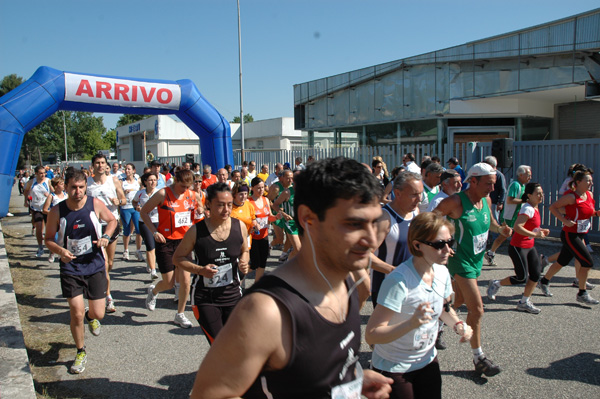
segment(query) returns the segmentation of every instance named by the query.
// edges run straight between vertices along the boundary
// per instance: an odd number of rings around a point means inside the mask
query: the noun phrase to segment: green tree
[[[0,97],[6,94],[14,89],[23,83],[23,78],[15,74],[11,74],[5,76],[0,83]]]
[[[252,115],[248,113],[244,115],[244,123],[250,123],[254,121],[254,119]],[[229,122],[231,123],[240,123],[240,118],[239,116],[235,116],[232,121]]]
[[[127,114],[123,114],[119,119],[117,123],[117,127],[124,126],[150,117],[152,115],[147,115]]]
[[[103,137],[103,138],[105,145],[105,149],[111,149],[116,150],[117,145],[116,138],[116,133],[117,133],[115,129],[110,129],[112,130],[107,131]]]

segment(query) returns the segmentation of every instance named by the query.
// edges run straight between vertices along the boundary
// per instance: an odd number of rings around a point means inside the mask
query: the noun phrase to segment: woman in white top
[[[435,346],[435,342],[438,331],[438,319],[453,327],[455,332],[461,336],[460,341],[465,342],[471,338],[472,329],[457,317],[453,309],[449,306],[453,293],[449,272],[444,265],[453,252],[451,248],[454,242],[452,235],[454,228],[446,219],[428,211],[415,217],[409,228],[407,241],[412,257],[401,264],[385,278],[379,292],[378,303],[366,327],[366,341],[370,344],[375,344],[372,357],[372,368],[393,379],[391,398],[441,398],[441,376]]]
[[[144,173],[141,178],[141,182],[144,187],[136,193],[132,201],[134,208],[139,212],[143,206],[158,190],[156,189],[158,181],[158,176],[153,173]],[[152,232],[145,225],[141,219],[139,222],[139,229],[146,247],[146,255],[147,271],[150,273],[152,281],[158,279],[156,268],[155,241]],[[149,214],[150,218],[156,230],[158,227],[158,211],[155,207]]]
[[[46,199],[43,208],[42,212],[47,215],[52,207],[65,200],[69,197],[65,189],[64,179],[60,177],[54,177],[51,181],[51,185],[54,190]],[[55,260],[55,254],[51,252],[48,259],[49,263],[53,263]]]
[[[131,224],[133,224],[136,232],[136,256],[138,261],[143,261],[144,259],[141,250],[142,237],[141,237],[139,229],[139,222],[140,218],[139,211],[135,209],[132,203],[133,198],[140,189],[140,184],[135,175],[135,165],[131,163],[128,163],[125,168],[125,178],[121,183],[126,199],[126,204],[121,206],[121,215],[123,226],[123,244],[124,248],[123,257],[124,260],[129,260],[129,253],[128,249],[131,230]]]

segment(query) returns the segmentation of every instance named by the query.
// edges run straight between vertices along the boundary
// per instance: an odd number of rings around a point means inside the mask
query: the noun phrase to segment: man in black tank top
[[[100,321],[105,315],[105,299],[108,282],[105,267],[105,249],[109,243],[110,236],[117,227],[117,221],[107,207],[99,200],[86,195],[86,176],[82,171],[76,170],[66,174],[65,181],[68,194],[67,199],[50,210],[45,235],[45,243],[49,250],[60,257],[60,277],[63,296],[68,300],[71,318],[70,324],[77,351],[77,356],[69,371],[77,374],[84,371],[87,360],[84,341],[84,320],[88,322],[90,331],[94,335],[100,335]],[[106,222],[106,232],[102,234],[99,219]],[[88,301],[89,312],[85,310],[84,296]],[[55,241],[56,232],[59,238]]]
[[[197,374],[191,398],[303,398],[360,397],[361,393],[369,398],[374,398],[391,391],[391,380],[370,370],[362,370],[357,360],[361,339],[358,299],[351,276],[364,271],[368,266],[371,252],[377,247],[375,222],[382,215],[379,203],[381,188],[376,179],[359,162],[341,157],[312,163],[296,177],[295,220],[299,230],[301,245],[298,255],[271,274],[265,275],[239,302],[207,354]]]

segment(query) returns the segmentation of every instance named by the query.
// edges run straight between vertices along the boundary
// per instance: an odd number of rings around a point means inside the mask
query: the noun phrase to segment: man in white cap
[[[453,195],[441,202],[434,212],[448,217],[455,225],[455,238],[458,238],[456,252],[454,256],[449,259],[448,268],[454,280],[455,301],[453,305],[455,309],[465,303],[468,309],[467,323],[473,330],[473,335],[470,342],[473,351],[475,370],[479,375],[484,374],[489,377],[497,374],[502,370],[485,356],[481,348],[481,323],[484,310],[480,292],[477,283],[477,279],[481,272],[488,234],[490,230],[509,237],[512,233],[512,229],[507,226],[500,226],[491,215],[491,201],[488,194],[493,191],[496,180],[495,170],[489,165],[485,163],[477,163],[469,169],[466,180],[469,184],[468,189]]]

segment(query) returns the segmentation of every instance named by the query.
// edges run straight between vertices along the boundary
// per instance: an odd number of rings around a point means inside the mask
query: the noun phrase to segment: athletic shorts
[[[162,243],[156,242],[155,244],[156,262],[161,273],[162,274],[166,273],[171,272],[175,270],[175,266],[173,262],[173,255],[179,244],[182,240],[180,239],[176,240],[172,240],[166,239],[166,243]],[[192,262],[191,254],[193,251],[188,255],[188,259]]]
[[[250,267],[253,271],[259,268],[266,268],[267,262],[269,255],[270,249],[269,245],[268,236],[264,238],[258,240],[253,238],[252,246],[250,250]]]
[[[62,292],[63,298],[72,298],[82,294],[87,299],[93,300],[102,299],[106,297],[108,285],[108,281],[106,277],[106,271],[102,270],[94,274],[85,276],[77,275],[60,274]]]
[[[287,234],[296,235],[298,235],[298,229],[296,225],[294,220],[291,220],[287,221],[283,221],[282,226],[282,227]]]
[[[45,223],[47,220],[47,215],[40,211],[36,211],[32,209],[30,209],[30,210],[32,217],[32,223],[43,222]]]
[[[480,263],[479,267],[468,265],[469,266],[461,265],[458,267],[452,267],[448,265],[449,272],[451,276],[458,275],[464,278],[471,279],[477,279],[481,275],[482,265]]]
[[[121,231],[121,227],[119,223],[118,222],[117,226],[109,240],[109,244],[111,244],[115,241],[116,241],[119,236]],[[102,232],[104,235],[106,228],[107,225],[102,225]]]

